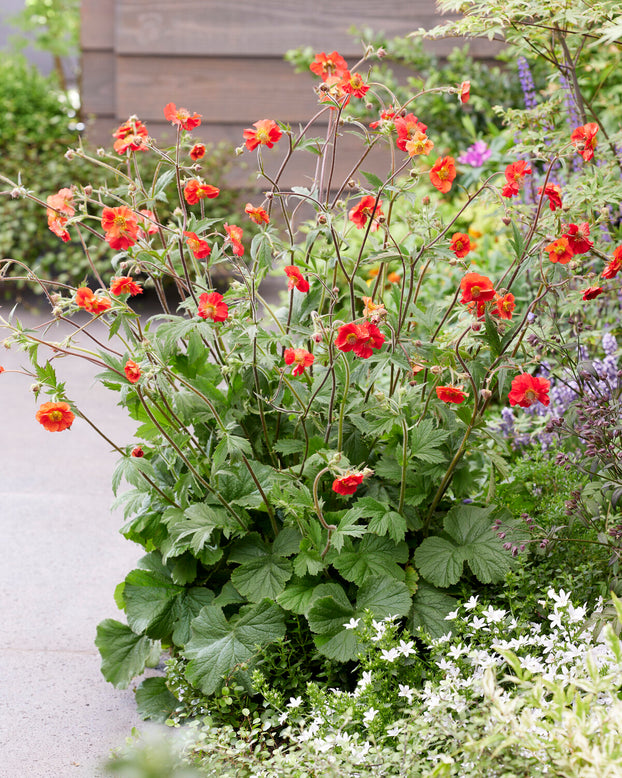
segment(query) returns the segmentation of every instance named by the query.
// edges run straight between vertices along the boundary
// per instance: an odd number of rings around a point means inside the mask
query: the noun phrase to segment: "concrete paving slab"
[[[124,517],[109,510],[113,498],[109,482],[118,455],[79,418],[68,432],[49,433],[35,421],[34,414],[43,396],[36,402],[30,390],[32,379],[9,371],[29,363],[17,350],[0,350],[0,363],[7,371],[0,376],[0,403],[4,410],[0,434],[0,590],[2,634],[0,649],[0,778],[64,778],[75,775],[98,776],[111,749],[122,744],[134,726],[140,726],[132,690],[116,691],[100,674],[100,657],[93,644],[97,623],[107,617],[123,619],[113,600],[114,588],[135,565],[143,550],[118,534]],[[130,444],[135,426],[116,405],[116,396],[93,382],[97,368],[77,360],[57,360],[69,394],[119,445]],[[41,314],[25,312],[22,319],[31,326],[43,320]],[[0,328],[0,341],[7,333]]]

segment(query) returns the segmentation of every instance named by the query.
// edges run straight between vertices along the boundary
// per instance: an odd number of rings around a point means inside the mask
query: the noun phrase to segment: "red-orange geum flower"
[[[415,156],[421,155],[428,156],[434,146],[434,143],[429,139],[425,133],[418,132],[406,142],[406,150],[411,158]]]
[[[184,196],[188,204],[192,205],[196,204],[201,200],[206,198],[211,199],[215,199],[220,193],[220,189],[211,185],[203,183],[198,179],[191,179],[186,184],[184,191]]]
[[[316,54],[314,60],[310,66],[310,70],[314,73],[319,76],[325,81],[330,77],[342,77],[348,70],[348,66],[345,60],[336,50],[327,55],[323,52]]]
[[[366,195],[361,199],[359,203],[350,210],[348,216],[349,220],[353,222],[358,229],[363,229],[366,225],[368,220],[372,218],[371,232],[379,229],[378,217],[384,216],[381,209],[382,203],[382,199],[376,202],[376,198],[371,195]]]
[[[128,294],[131,296],[135,296],[144,292],[141,286],[133,281],[133,277],[128,276],[126,277],[112,277],[110,284],[110,291],[112,295],[119,296],[124,294]]]
[[[87,311],[96,315],[102,313],[111,308],[112,304],[109,298],[95,295],[91,289],[87,287],[81,287],[76,290],[75,303],[80,307]]]
[[[548,184],[544,187],[538,187],[538,194],[549,198],[549,207],[552,212],[562,207],[561,188],[559,185],[552,184]]]
[[[604,292],[603,287],[597,286],[591,286],[584,290],[582,297],[583,301],[587,301],[595,298]]]
[[[193,161],[197,161],[205,156],[206,150],[206,146],[202,143],[197,143],[190,149],[189,155]]]
[[[135,447],[134,447],[131,452],[131,456],[136,458],[140,458],[144,457],[144,452],[142,448],[143,447],[139,445]]]
[[[68,219],[75,214],[75,209],[73,206],[73,190],[68,188],[62,188],[55,194],[48,196],[46,201],[48,206],[47,212],[48,228],[65,242],[70,241],[70,235],[65,226]]]
[[[284,270],[288,278],[288,289],[291,290],[295,288],[302,293],[308,292],[310,288],[309,282],[303,277],[301,271],[295,266],[290,265],[285,267]]]
[[[52,432],[61,431],[70,428],[75,418],[75,416],[66,402],[46,402],[41,405],[36,414],[36,420],[47,430]]]
[[[468,235],[463,233],[453,233],[450,245],[450,250],[455,253],[457,258],[462,258],[470,252],[471,248],[470,239]]]
[[[349,472],[344,475],[334,480],[332,486],[332,490],[337,493],[345,496],[353,494],[356,492],[358,487],[364,479],[364,473],[351,473]]]
[[[512,319],[513,312],[516,306],[515,303],[515,299],[514,295],[508,292],[503,296],[498,295],[495,299],[496,305],[492,312],[492,313],[500,318],[508,320]]]
[[[601,274],[602,279],[611,279],[615,277],[622,268],[622,245],[614,248],[613,256]]]
[[[374,349],[380,349],[384,343],[385,337],[380,331],[376,325],[369,322],[364,322],[360,324],[352,323],[344,325],[339,328],[335,342],[336,347],[343,352],[353,351],[356,356],[366,359],[372,355]]]
[[[389,106],[389,108],[381,111],[380,115],[379,120],[373,122],[369,124],[370,129],[377,129],[385,126],[386,125],[391,125],[395,127],[396,112],[393,108],[393,106]]]
[[[125,250],[133,245],[137,242],[139,226],[136,215],[126,206],[120,206],[111,208],[104,208],[102,213],[101,224],[105,232],[105,239],[113,249],[120,250]]]
[[[142,239],[147,239],[149,235],[156,234],[158,231],[158,227],[156,223],[156,217],[153,211],[146,209],[141,209],[139,212],[138,221],[139,225],[138,236]]]
[[[262,223],[269,224],[270,220],[268,213],[263,208],[254,206],[250,203],[247,203],[245,207],[245,212],[254,223],[260,226]]]
[[[419,133],[426,135],[427,131],[427,126],[421,122],[411,112],[403,117],[396,116],[394,122],[397,135],[396,145],[399,150],[407,151],[406,145],[408,141],[412,139]]]
[[[284,350],[284,360],[287,365],[295,364],[295,365],[292,371],[292,376],[298,376],[304,373],[305,368],[313,364],[314,360],[314,355],[302,348],[290,348]]]
[[[524,408],[529,407],[536,402],[540,402],[547,407],[550,403],[550,399],[548,394],[550,386],[550,382],[544,378],[533,376],[527,373],[523,373],[515,377],[512,382],[510,391],[508,395],[509,401],[512,406],[518,405]]]
[[[461,83],[460,92],[460,103],[465,104],[470,100],[470,93],[471,81],[465,81]]]
[[[141,376],[141,371],[139,366],[132,360],[127,360],[124,369],[125,374],[128,380],[132,383],[137,383]]]
[[[184,130],[191,131],[201,124],[202,115],[195,113],[192,116],[186,108],[177,108],[174,103],[168,103],[164,109],[164,117],[175,126],[177,126]]]
[[[227,240],[232,247],[233,254],[241,257],[244,253],[244,247],[241,241],[243,233],[242,227],[225,223],[224,228],[228,236]]]
[[[563,236],[544,247],[544,251],[548,253],[550,261],[554,263],[567,264],[574,256],[567,238]]]
[[[358,73],[351,73],[347,71],[342,75],[341,86],[346,94],[359,98],[363,98],[370,88],[364,81],[363,77]]]
[[[228,317],[228,306],[223,299],[223,295],[217,292],[205,293],[200,295],[197,313],[198,316],[205,319],[211,319],[216,322],[225,321]]]
[[[590,161],[594,155],[594,150],[597,144],[596,135],[599,129],[598,124],[594,123],[588,123],[574,129],[571,134],[571,142],[572,144],[585,161]]]
[[[148,132],[146,126],[136,117],[131,117],[128,121],[119,126],[112,136],[116,138],[112,148],[119,154],[125,154],[127,150],[134,151],[148,151],[145,141],[148,136]]]
[[[208,257],[211,253],[211,248],[207,242],[207,241],[200,239],[194,232],[186,231],[182,234],[184,234],[188,246],[196,259],[202,259]]]
[[[506,166],[505,173],[506,183],[501,193],[503,197],[509,198],[518,194],[524,182],[525,176],[531,174],[532,170],[528,164],[524,160],[519,160]]]
[[[446,403],[460,404],[467,398],[467,393],[461,389],[452,385],[445,386],[436,386],[436,394],[440,400]]]
[[[452,183],[456,176],[455,161],[453,157],[447,156],[438,159],[431,168],[429,175],[432,185],[442,193],[446,193],[450,191]]]
[[[489,278],[473,272],[465,274],[460,284],[463,294],[460,302],[464,304],[474,302],[478,304],[486,302],[493,299],[496,294],[492,282]]]
[[[568,241],[571,251],[576,255],[588,252],[593,246],[593,242],[589,240],[590,228],[588,223],[584,222],[579,225],[573,224],[569,224],[567,230],[563,235]]]
[[[256,129],[248,128],[243,131],[243,135],[247,149],[252,151],[260,145],[264,145],[271,148],[278,142],[282,135],[282,132],[274,120],[268,119],[264,119],[256,122],[251,126]]]

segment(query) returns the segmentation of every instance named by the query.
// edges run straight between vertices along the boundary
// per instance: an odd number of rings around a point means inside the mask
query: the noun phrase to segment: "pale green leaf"
[[[128,626],[112,619],[106,619],[98,625],[95,643],[102,657],[101,671],[105,679],[118,688],[125,689],[133,678],[142,672],[155,644],[147,637],[138,635]]]

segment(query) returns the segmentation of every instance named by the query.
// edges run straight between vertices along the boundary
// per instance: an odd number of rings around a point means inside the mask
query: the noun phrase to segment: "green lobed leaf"
[[[436,586],[447,587],[457,583],[462,574],[465,557],[463,549],[450,540],[442,537],[433,536],[424,539],[415,552],[414,558],[417,568],[425,579]]]
[[[398,564],[404,564],[408,558],[408,548],[405,543],[396,544],[388,538],[370,534],[363,537],[361,541],[338,553],[331,553],[330,560],[332,564],[346,580],[362,585],[370,578],[380,575],[389,576],[398,580],[404,580],[404,571]]]
[[[241,609],[238,619],[227,621],[220,607],[212,605],[205,606],[192,624],[192,638],[187,644],[184,652],[189,661],[186,672],[188,679],[195,684],[206,694],[213,694],[220,686],[224,677],[241,664],[253,659],[258,647],[263,647],[285,635],[285,626],[281,607],[267,601]]]
[[[274,599],[282,592],[287,582],[293,574],[292,564],[287,558],[269,553],[244,563],[234,570],[231,576],[232,583],[239,592],[253,602],[259,602],[265,598]]]
[[[95,643],[102,657],[101,671],[105,679],[117,688],[125,689],[133,678],[142,672],[156,644],[147,637],[138,635],[128,626],[112,619],[106,619],[98,625]]]
[[[179,705],[179,701],[169,690],[166,684],[166,679],[162,677],[145,678],[136,690],[136,700],[138,713],[142,720],[150,720],[163,723],[168,719],[171,714]]]
[[[432,637],[437,638],[451,631],[450,622],[444,620],[448,613],[456,607],[458,600],[422,581],[413,599],[409,620],[409,628],[414,633],[419,626]]]

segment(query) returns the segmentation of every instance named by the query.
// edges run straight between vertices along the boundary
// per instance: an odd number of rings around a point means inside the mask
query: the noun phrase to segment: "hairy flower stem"
[[[169,443],[200,484],[211,494],[212,494],[240,525],[244,531],[247,531],[247,527],[242,519],[226,500],[202,477],[187,458],[184,453],[175,442],[158,421],[151,411],[139,386],[137,386],[136,391],[143,407],[152,422],[163,436]]]
[[[325,467],[315,477],[313,485],[313,497],[315,510],[322,527],[327,530],[328,534],[326,546],[320,555],[324,558],[329,550],[332,534],[337,528],[337,526],[328,524],[325,519],[319,502],[318,491],[319,483],[322,476],[326,473],[330,471],[331,467]]]
[[[344,364],[345,370],[344,391],[339,413],[338,426],[337,450],[342,451],[343,431],[343,424],[348,393],[350,382],[350,370],[347,357],[342,351],[342,360]]]

